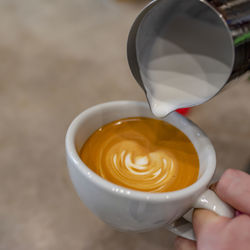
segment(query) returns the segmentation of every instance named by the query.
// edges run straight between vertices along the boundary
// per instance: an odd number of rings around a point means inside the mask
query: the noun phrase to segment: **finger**
[[[224,227],[230,220],[230,219],[218,215],[208,210],[202,209],[195,209],[193,215],[193,226],[195,234],[198,240],[202,235],[206,236],[208,235],[215,230],[221,231],[219,230]]]
[[[181,237],[177,237],[175,241],[175,249],[178,250],[194,250],[198,249],[196,247],[196,243],[194,241],[186,239]]]
[[[216,192],[219,197],[227,203],[229,204],[236,209],[244,213],[249,214],[250,214],[250,199],[248,198],[250,193],[250,175],[246,173],[239,170],[231,169],[229,169],[225,171],[218,183],[216,187]]]

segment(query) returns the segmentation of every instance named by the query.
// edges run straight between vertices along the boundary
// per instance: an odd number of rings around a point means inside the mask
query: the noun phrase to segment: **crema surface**
[[[92,134],[83,147],[80,154],[81,158],[86,165],[96,173],[107,180],[115,184],[140,191],[151,192],[167,192],[182,189],[192,184],[197,180],[199,171],[199,161],[197,153],[191,142],[185,134],[173,126],[163,121],[149,118],[139,117],[127,118],[112,122],[102,127]]]

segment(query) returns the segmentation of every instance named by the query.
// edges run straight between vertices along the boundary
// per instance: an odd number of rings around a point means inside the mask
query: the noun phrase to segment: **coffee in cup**
[[[128,188],[140,191],[149,192],[166,192],[179,190],[188,187],[197,181],[199,172],[199,160],[198,155],[191,141],[183,132],[172,125],[164,121],[146,117],[131,117],[117,120],[109,123],[96,130],[88,139],[83,146],[80,155],[84,163],[97,174],[107,180],[115,184]]]

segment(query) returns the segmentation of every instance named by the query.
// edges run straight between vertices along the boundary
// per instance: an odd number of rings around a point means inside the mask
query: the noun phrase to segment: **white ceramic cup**
[[[102,178],[96,174],[83,163],[79,156],[81,148],[90,135],[96,130],[105,124],[122,118],[139,116],[154,118],[147,104],[142,102],[132,101],[116,101],[102,104],[95,106],[84,111],[74,119],[67,132],[66,139],[66,147],[67,163],[71,179],[80,198],[87,207],[102,220],[106,223],[121,231],[146,231],[165,226],[171,231],[186,238],[195,239],[192,228],[190,213],[186,214],[191,208],[202,208],[211,210],[222,216],[233,217],[234,213],[233,209],[218,198],[215,193],[208,189],[208,185],[211,180],[215,170],[216,164],[216,157],[214,149],[208,137],[192,122],[180,114],[173,112],[169,115],[164,120],[181,130],[192,142],[198,153],[200,166],[199,177],[195,183],[188,187],[177,191],[162,193],[153,193],[137,191],[116,185]],[[184,215],[185,219],[180,219]]]

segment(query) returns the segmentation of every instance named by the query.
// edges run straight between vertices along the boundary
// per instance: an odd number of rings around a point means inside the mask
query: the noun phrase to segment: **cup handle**
[[[209,210],[221,216],[227,217],[229,218],[233,218],[235,213],[234,209],[229,205],[220,199],[216,194],[216,193],[209,189],[208,189],[197,199],[194,205],[194,208],[200,208]]]
[[[207,189],[203,194],[199,196],[199,197],[195,202],[193,206],[193,208],[197,208],[206,209],[216,213],[217,214],[224,217],[233,218],[235,213],[234,209],[229,205],[220,199],[216,194],[216,193],[209,189]],[[190,210],[190,211],[183,216],[186,220],[192,223],[192,217],[193,209]]]
[[[227,204],[219,198],[216,194],[216,193],[211,190],[207,189],[202,195],[200,195],[193,205],[192,209],[187,212],[183,217],[172,224],[171,225],[167,225],[168,230],[178,235],[188,239],[195,240],[195,237],[192,224],[191,225],[192,221],[193,207],[194,208],[198,208],[206,209],[212,211],[221,216],[227,217],[229,218],[233,218],[235,214],[235,210],[229,205]]]

